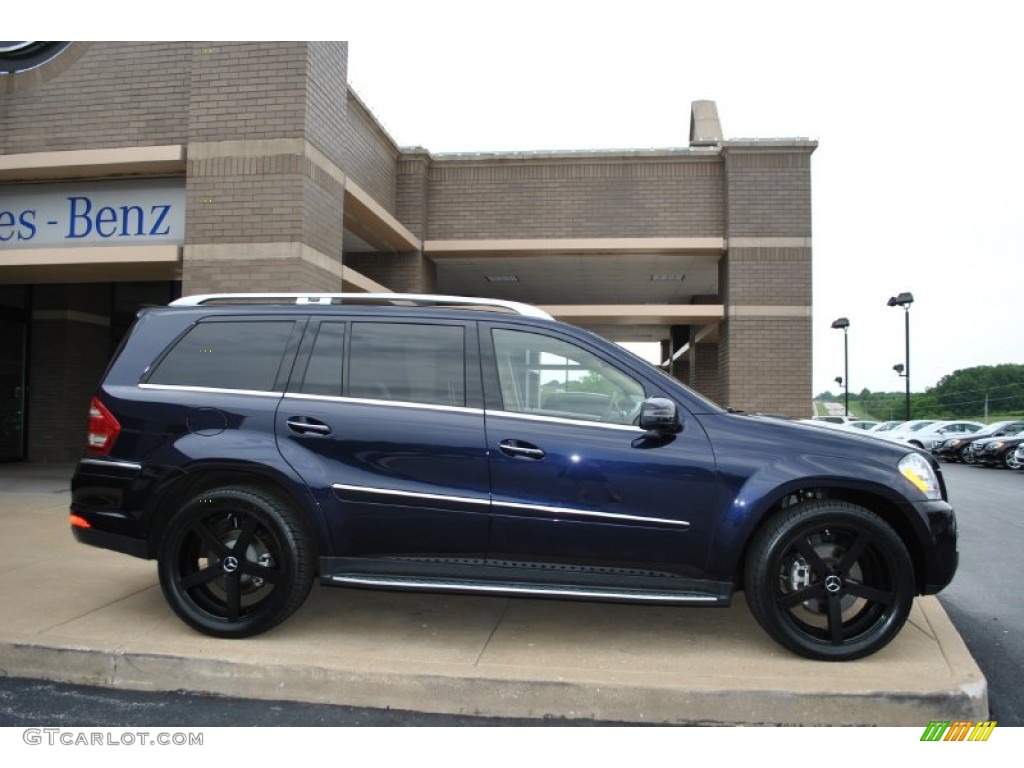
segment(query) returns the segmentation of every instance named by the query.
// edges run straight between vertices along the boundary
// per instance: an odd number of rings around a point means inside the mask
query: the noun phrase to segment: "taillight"
[[[93,397],[90,403],[87,442],[87,449],[90,454],[99,455],[107,455],[111,450],[121,428],[119,423],[106,407],[102,404],[98,398]]]

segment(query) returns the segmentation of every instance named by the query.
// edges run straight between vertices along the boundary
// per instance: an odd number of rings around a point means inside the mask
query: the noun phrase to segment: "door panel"
[[[325,510],[336,546],[333,555],[363,557],[484,558],[489,530],[489,483],[482,409],[478,407],[480,389],[474,326],[457,323],[322,322],[311,328],[296,369],[302,372],[280,404],[276,421],[279,450],[311,488]]]
[[[652,438],[631,424],[634,400],[653,393],[653,387],[578,341],[494,327],[485,335],[485,384],[491,404],[493,387],[499,388],[501,408],[489,408],[485,417],[490,461],[493,516],[489,561],[532,568],[560,567],[573,572],[587,571],[612,577],[623,569],[659,572],[700,579],[712,529],[711,520],[717,496],[714,460],[709,441],[695,419],[685,417],[681,434]],[[609,407],[588,412],[588,400],[594,400],[604,394]],[[576,408],[578,418],[566,418],[564,408]],[[557,401],[559,415],[545,405]]]
[[[488,482],[482,411],[469,409],[442,410],[344,398],[300,397],[290,393],[280,402],[277,420],[278,445],[284,457],[316,494],[327,515],[338,555],[357,556],[414,555],[444,557],[484,557],[488,531]],[[329,433],[294,429],[288,421],[324,424]]]

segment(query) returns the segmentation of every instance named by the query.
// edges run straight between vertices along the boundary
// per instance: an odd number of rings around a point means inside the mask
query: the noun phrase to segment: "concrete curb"
[[[917,598],[908,623],[890,645],[871,657],[848,663],[816,662],[794,656],[773,643],[754,621],[740,594],[729,608],[672,608],[488,597],[388,592],[319,587],[293,617],[269,633],[245,640],[220,640],[193,632],[172,614],[158,589],[155,564],[75,543],[67,526],[68,470],[0,471],[0,526],[5,532],[6,553],[0,565],[0,675],[148,691],[186,691],[240,697],[491,717],[586,719],[631,723],[925,726],[931,720],[987,720],[987,682],[936,597]]]
[[[414,671],[405,665],[383,664],[367,668],[365,659],[350,665],[307,663],[269,663],[213,656],[198,657],[142,652],[126,648],[98,649],[24,641],[0,642],[0,669],[5,675],[143,691],[184,691],[267,700],[281,700],[449,714],[525,718],[587,719],[633,723],[692,724],[918,726],[938,717],[949,720],[983,720],[988,718],[986,682],[936,600],[924,609],[930,625],[946,638],[942,648],[951,669],[961,671],[943,687],[925,679],[917,685],[873,690],[845,681],[844,669],[851,665],[806,662],[815,672],[814,678],[793,679],[787,688],[764,687],[764,681],[751,680],[748,686],[729,686],[714,678],[684,682],[668,669],[659,684],[644,673],[581,674],[580,670],[483,669],[452,665],[429,671]]]

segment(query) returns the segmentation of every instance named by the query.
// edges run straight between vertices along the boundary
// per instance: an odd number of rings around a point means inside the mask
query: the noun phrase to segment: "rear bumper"
[[[84,544],[119,552],[143,559],[151,559],[147,540],[112,533],[94,528],[85,529],[72,525],[72,533],[77,541]]]
[[[83,543],[124,553],[143,558],[151,558],[153,554],[144,523],[147,513],[147,505],[154,497],[153,490],[169,471],[160,472],[137,463],[102,457],[88,457],[80,460],[71,481],[71,513],[83,519],[89,527],[72,526],[75,539]]]

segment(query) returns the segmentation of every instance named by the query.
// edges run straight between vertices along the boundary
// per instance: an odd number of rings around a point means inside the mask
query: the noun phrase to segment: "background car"
[[[868,431],[882,422],[872,420],[857,420],[841,425],[848,429],[852,429],[864,431]]]
[[[905,438],[912,436],[914,433],[937,422],[937,420],[914,420],[906,421],[890,430],[882,432],[876,433],[876,436],[895,442],[906,443]]]
[[[892,430],[905,423],[903,420],[890,420],[888,421],[884,421],[872,427],[867,431],[870,433],[887,432]]]
[[[976,462],[988,466],[1001,466],[1011,469],[1019,469],[1020,465],[1015,455],[1017,447],[1024,442],[1024,435],[992,439],[984,442],[980,449],[975,448],[974,455]]]
[[[971,447],[974,442],[996,437],[1011,436],[1024,432],[1024,421],[999,421],[971,435],[950,437],[941,443],[937,443],[932,449],[933,456],[948,461],[968,463],[975,463]]]
[[[970,435],[978,432],[986,426],[978,421],[941,421],[930,424],[902,436],[900,441],[930,451],[938,442],[944,442],[949,437],[955,435]]]

